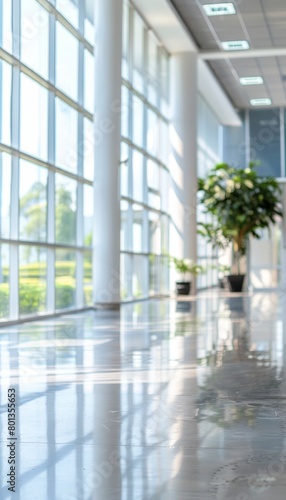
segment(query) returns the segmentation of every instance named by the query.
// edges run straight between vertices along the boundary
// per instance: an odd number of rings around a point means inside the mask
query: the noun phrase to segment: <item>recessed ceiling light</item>
[[[254,76],[252,77],[244,77],[240,78],[240,83],[243,85],[256,85],[263,84],[264,82],[262,78],[263,77],[258,76]]]
[[[250,100],[250,104],[253,106],[267,106],[272,104],[272,103],[271,99],[267,98],[262,98],[258,99],[252,99]]]
[[[241,40],[239,41],[230,41],[222,42],[222,46],[224,50],[245,50],[249,49],[249,43],[245,40]]]
[[[220,3],[216,4],[207,4],[203,5],[203,7],[207,15],[210,16],[226,15],[235,14],[236,12],[235,8],[233,4],[234,3]]]

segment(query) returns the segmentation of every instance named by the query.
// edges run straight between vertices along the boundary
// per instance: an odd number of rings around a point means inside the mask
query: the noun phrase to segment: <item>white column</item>
[[[179,257],[189,258],[195,261],[197,257],[196,199],[197,187],[197,55],[193,53],[178,53],[171,56],[171,126],[170,130],[171,152],[172,198],[171,202],[175,209],[173,213],[177,230],[177,241],[174,245],[175,254]]]
[[[121,68],[122,46],[122,0],[97,0],[96,9],[95,83],[95,168],[94,201],[94,299],[95,305],[112,309],[119,307],[120,297],[120,206],[119,183],[120,148],[120,119],[121,97]]]

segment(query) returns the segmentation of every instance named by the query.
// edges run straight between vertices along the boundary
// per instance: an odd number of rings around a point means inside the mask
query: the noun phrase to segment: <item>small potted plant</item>
[[[225,248],[231,244],[233,260],[231,272],[228,278],[230,290],[234,292],[241,292],[245,276],[241,272],[241,257],[246,255],[247,241],[250,235],[258,239],[261,237],[260,229],[266,228],[275,223],[277,218],[282,216],[281,205],[281,194],[278,182],[274,178],[259,176],[255,168],[257,163],[251,162],[247,169],[238,169],[227,164],[219,164],[209,171],[206,179],[198,179],[198,189],[201,196],[201,201],[205,207],[205,213],[212,215],[213,223],[199,223],[199,233],[207,237],[214,246],[221,248]]]
[[[191,288],[191,281],[186,279],[187,275],[191,275],[196,276],[203,272],[204,270],[202,266],[188,259],[180,259],[173,257],[169,257],[171,263],[173,263],[175,268],[177,272],[181,277],[180,281],[176,281],[176,290],[178,295],[189,295]]]

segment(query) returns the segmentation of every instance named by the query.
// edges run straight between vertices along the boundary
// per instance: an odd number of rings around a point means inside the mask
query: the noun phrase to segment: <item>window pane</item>
[[[129,20],[129,5],[125,2],[124,1],[123,8],[123,49],[122,70],[122,77],[126,79],[129,79],[129,44],[130,46],[129,37],[129,33],[130,35],[129,29],[130,25]]]
[[[146,279],[148,275],[148,260],[146,257],[138,256],[133,256],[133,277],[132,282],[133,296],[137,298],[143,297],[147,295],[147,281]]]
[[[121,254],[120,264],[121,266],[121,298],[122,300],[126,300],[132,297],[132,256],[124,254]]]
[[[160,54],[160,69],[161,91],[161,111],[163,115],[168,116],[169,112],[169,61],[169,57],[167,53],[164,49],[161,49]]]
[[[130,233],[129,212],[129,206],[130,206],[128,202],[124,200],[121,200],[121,233],[120,238],[121,250],[125,250],[126,251],[130,250],[130,243],[129,245],[130,237]]]
[[[78,47],[79,45],[77,39],[65,28],[57,21],[56,28],[56,86],[74,100],[78,100]]]
[[[12,0],[5,0],[0,3],[0,22],[1,26],[0,33],[0,44],[2,48],[8,52],[12,53]]]
[[[129,91],[127,87],[123,86],[122,87],[122,95],[121,100],[122,98],[121,105],[121,135],[124,137],[129,138]]]
[[[134,15],[134,27],[133,31],[134,35],[133,46],[133,84],[136,89],[143,93],[144,91],[144,76],[143,78],[144,72],[144,24],[140,16],[135,12]]]
[[[157,255],[161,254],[161,229],[160,218],[159,214],[158,214],[154,212],[149,212],[149,249],[150,253],[157,254]]]
[[[143,165],[144,159],[143,155],[136,151],[133,151],[133,166],[132,170],[133,182],[133,199],[137,201],[144,201],[144,186]]]
[[[78,28],[79,11],[78,10],[78,0],[56,0],[56,7],[59,12],[73,25],[77,28]]]
[[[20,138],[21,150],[33,156],[46,160],[47,158],[47,135],[48,113],[48,91],[30,78],[22,73],[21,76],[21,105]]]
[[[91,180],[94,180],[94,151],[95,147],[94,134],[94,123],[88,119],[84,117],[84,141],[83,145],[84,163],[84,178]]]
[[[9,145],[11,144],[11,100],[12,78],[12,70],[11,65],[4,61],[0,61],[0,107],[1,111],[0,122],[0,141]]]
[[[56,287],[55,291],[56,303],[56,308],[57,310],[70,308],[75,306],[76,272],[76,253],[73,251],[58,249],[56,251],[55,285]]]
[[[10,312],[9,299],[9,294],[10,286],[9,281],[10,275],[9,271],[10,265],[9,246],[4,244],[0,245],[0,316],[1,318],[5,317],[9,317]]]
[[[168,257],[161,257],[160,260],[160,288],[159,290],[161,294],[163,294],[168,293],[169,289],[169,262]]]
[[[140,147],[143,147],[143,143],[144,137],[143,138],[144,117],[144,106],[142,100],[135,96],[133,96],[133,142]]]
[[[29,66],[42,76],[47,79],[48,75],[48,54],[49,32],[49,14],[44,8],[40,6],[38,2],[34,0],[21,0],[21,60],[28,66]]]
[[[262,176],[281,177],[281,147],[280,143],[281,139],[280,127],[280,112],[279,108],[275,108],[271,109],[258,109],[250,110],[249,114],[250,142],[250,153],[251,159],[259,162],[256,168],[259,175]]]
[[[60,99],[56,98],[56,165],[60,167],[71,171],[75,173],[77,172],[77,167],[78,161],[77,157],[78,153],[78,124],[77,120],[78,116],[77,112]]]
[[[84,50],[84,65],[85,69],[84,78],[84,107],[93,114],[94,112],[94,94],[95,90],[94,83],[94,70],[93,72],[94,64],[94,57],[88,50]]]
[[[162,254],[168,254],[169,244],[169,218],[165,215],[161,217],[161,250]]]
[[[124,196],[128,196],[129,194],[129,149],[127,144],[123,143],[121,145],[121,158],[120,175],[121,195]]]
[[[94,45],[95,41],[94,18],[94,0],[84,0],[85,13],[84,28],[84,34],[86,39],[93,45]]]
[[[160,120],[160,149],[159,154],[160,160],[166,165],[170,164],[169,163],[169,131],[168,124],[162,120]]]
[[[94,187],[85,185],[84,188],[84,246],[92,246],[93,236],[93,215],[94,211],[93,207],[94,201],[94,193],[93,188]]]
[[[43,248],[35,246],[20,246],[19,257],[19,301],[20,315],[24,316],[42,312],[46,310],[46,285],[47,263],[47,251]]]
[[[92,293],[93,289],[92,284],[92,252],[90,251],[85,251],[84,254],[84,305],[87,306],[91,306],[93,303]]]
[[[159,186],[160,176],[160,172],[158,164],[152,161],[153,160],[148,160],[147,163],[147,177],[148,187],[153,189],[159,191],[160,185]]]
[[[159,289],[159,268],[160,270],[159,263],[159,257],[152,254],[152,255],[149,256],[149,291],[150,295],[154,295],[158,293]]]
[[[10,238],[10,214],[11,192],[11,156],[5,153],[0,153],[0,197],[1,195],[0,204],[0,234],[1,238]]]
[[[39,167],[25,161],[21,160],[20,165],[20,237],[25,240],[42,241],[46,241],[47,209],[47,185],[48,171],[44,168]]]
[[[170,201],[169,197],[170,191],[170,175],[169,173],[166,169],[162,168],[160,170],[160,181],[161,195],[162,211],[169,213],[170,207]]]
[[[55,218],[56,232],[55,239],[57,243],[75,245],[76,239],[76,194],[77,182],[59,174],[56,174],[55,179],[56,207],[55,205]]]
[[[156,194],[152,192],[148,192],[148,205],[152,208],[159,210],[160,210],[161,206],[161,198],[159,194]]]
[[[152,104],[157,105],[158,85],[158,68],[157,53],[158,47],[156,38],[152,32],[148,32],[148,72],[147,76],[148,92],[148,99]]]
[[[139,253],[143,251],[143,207],[139,205],[133,205],[132,210],[133,208],[133,252],[137,252]]]
[[[158,151],[158,117],[154,112],[149,109],[148,108],[147,117],[147,149],[149,154],[157,157]]]

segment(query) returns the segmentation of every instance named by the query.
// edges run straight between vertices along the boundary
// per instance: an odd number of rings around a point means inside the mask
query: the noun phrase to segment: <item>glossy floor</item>
[[[284,500],[286,491],[286,309],[285,294],[277,293],[239,296],[205,292],[195,300],[172,300],[152,301],[123,307],[121,313],[93,312],[63,317],[52,320],[0,328],[1,408],[1,455],[0,460],[1,482],[1,499],[46,500],[207,500],[215,498],[221,500]],[[13,426],[13,417],[8,430],[7,394],[9,388],[16,388],[16,494],[8,490],[9,456],[13,458],[12,440],[7,439]]]

